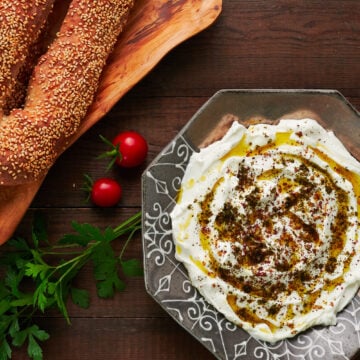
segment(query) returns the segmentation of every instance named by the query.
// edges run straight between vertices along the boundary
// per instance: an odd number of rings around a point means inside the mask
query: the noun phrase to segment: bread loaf
[[[26,100],[23,108],[11,110],[10,114],[1,118],[0,123],[0,185],[15,185],[33,181],[45,175],[56,159],[67,146],[71,138],[76,132],[94,98],[102,71],[117,39],[125,24],[130,10],[133,5],[133,0],[72,0],[60,30],[46,52],[38,61],[29,84]]]

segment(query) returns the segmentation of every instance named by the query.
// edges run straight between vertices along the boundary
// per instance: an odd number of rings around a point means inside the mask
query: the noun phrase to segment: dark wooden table
[[[159,63],[157,67],[120,100],[107,116],[91,129],[60,158],[50,172],[18,229],[18,233],[28,235],[30,223],[35,209],[42,209],[48,220],[50,237],[54,239],[71,230],[70,221],[88,222],[101,226],[116,225],[141,209],[140,176],[145,167],[187,122],[199,107],[220,88],[286,88],[337,89],[360,111],[360,0],[224,0],[222,14],[212,26],[174,49]],[[87,266],[77,279],[81,286],[90,289],[92,297],[90,309],[84,310],[70,305],[71,327],[56,313],[46,314],[38,321],[52,336],[43,346],[45,359],[177,359],[211,359],[212,355],[189,334],[172,320],[146,292],[143,278],[128,278],[126,290],[110,300],[100,300],[96,296],[91,267]],[[142,133],[148,141],[150,149],[146,164],[136,170],[126,171],[117,169],[105,174],[106,162],[95,158],[105,149],[98,134],[111,138],[116,132],[133,128]],[[82,188],[84,172],[96,178],[106,175],[112,176],[120,181],[124,191],[122,200],[117,208],[102,210],[87,204]],[[126,256],[142,259],[141,237],[139,233],[129,247]],[[25,349],[14,352],[13,359],[26,359]]]

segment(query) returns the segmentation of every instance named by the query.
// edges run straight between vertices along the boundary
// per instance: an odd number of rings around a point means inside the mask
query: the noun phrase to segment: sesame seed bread
[[[53,7],[54,0],[4,0],[0,2],[0,69],[1,73],[0,80],[0,112],[6,112],[11,107],[19,104],[21,99],[25,93],[24,88],[25,79],[28,74],[27,70],[31,61],[34,50],[45,26],[48,17]]]
[[[0,122],[0,185],[16,185],[34,181],[44,176],[62,151],[66,148],[79,126],[93,100],[103,68],[114,45],[127,20],[129,12],[133,5],[133,0],[72,0],[64,20],[56,37],[49,47],[46,53],[42,55],[36,65],[29,84],[26,100],[23,108],[13,109],[8,116],[3,116]]]

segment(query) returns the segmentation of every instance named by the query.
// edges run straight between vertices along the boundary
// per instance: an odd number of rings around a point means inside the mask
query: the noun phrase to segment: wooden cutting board
[[[106,114],[125,93],[129,90],[155,66],[170,50],[185,40],[211,25],[220,14],[222,7],[222,0],[138,0],[131,14],[125,30],[121,35],[105,69],[95,100],[75,137],[73,138],[71,144],[75,141]],[[36,182],[18,186],[0,186],[0,244],[4,243],[13,233],[34,198],[44,179],[40,179]]]

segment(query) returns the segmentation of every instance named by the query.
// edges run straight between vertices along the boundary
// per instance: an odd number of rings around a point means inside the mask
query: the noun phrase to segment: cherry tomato
[[[116,159],[116,162],[119,166],[129,168],[138,166],[144,162],[146,158],[148,151],[148,145],[146,141],[142,135],[135,131],[125,131],[120,133],[113,139],[112,143],[116,148],[118,145],[118,155]]]
[[[101,207],[111,207],[116,205],[120,201],[122,193],[122,189],[119,183],[113,179],[107,178],[100,178],[94,182],[92,186],[91,193],[91,199],[94,204]]]

